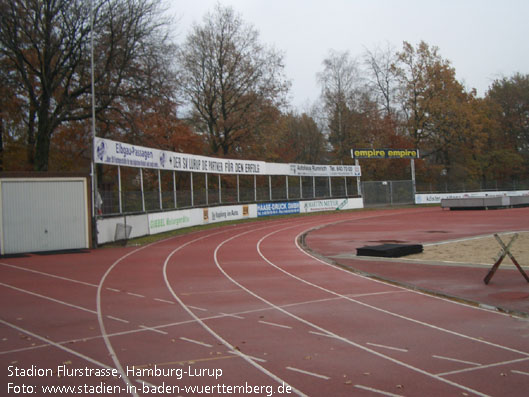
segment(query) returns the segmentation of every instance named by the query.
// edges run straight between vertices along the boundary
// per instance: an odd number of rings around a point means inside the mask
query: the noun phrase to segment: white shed
[[[91,248],[91,230],[90,191],[89,178],[85,176],[61,177],[51,177],[49,173],[42,177],[38,174],[31,174],[27,176],[0,174],[0,255],[30,252],[37,252]]]

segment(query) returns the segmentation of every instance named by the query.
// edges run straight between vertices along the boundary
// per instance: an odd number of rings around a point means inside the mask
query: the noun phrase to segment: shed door
[[[2,254],[89,248],[86,184],[84,179],[70,180],[4,180],[1,187],[2,203],[2,235],[3,239]]]

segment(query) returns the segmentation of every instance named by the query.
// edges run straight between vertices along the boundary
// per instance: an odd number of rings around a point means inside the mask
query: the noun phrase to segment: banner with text
[[[419,158],[419,149],[378,149],[368,148],[366,149],[351,149],[351,154],[352,158],[357,159],[404,159],[402,158],[410,159],[414,159]]]
[[[338,177],[342,176],[359,177],[361,176],[361,170],[360,166],[348,165],[321,165],[299,164],[290,164],[290,171],[289,175],[296,176],[325,176]]]
[[[109,165],[156,169],[174,171],[182,171],[202,173],[250,175],[287,175],[291,176],[356,177],[362,176],[360,166],[346,165],[320,165],[269,163],[261,161],[229,159],[225,159],[167,151],[134,145],[101,138],[94,138],[94,158],[96,163]]]
[[[224,159],[166,151],[118,142],[101,138],[95,138],[94,142],[95,158],[96,163],[120,166],[124,166],[165,170],[184,171],[204,173],[228,174],[265,175],[266,163],[261,161],[256,161]]]
[[[290,202],[268,203],[257,203],[257,217],[280,215],[295,214],[300,214],[300,204],[300,201]]]

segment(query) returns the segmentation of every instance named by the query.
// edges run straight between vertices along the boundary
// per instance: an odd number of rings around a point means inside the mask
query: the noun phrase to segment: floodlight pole
[[[97,184],[97,174],[95,166],[95,144],[96,132],[95,109],[95,94],[94,71],[94,3],[93,5],[94,0],[91,0],[90,5],[90,52],[91,74],[91,92],[92,118],[91,135],[92,139],[91,162],[92,201],[92,220],[93,230],[95,230],[94,247],[97,247],[97,228],[95,208],[97,197],[98,199]]]
[[[361,180],[360,176],[357,176],[357,194],[360,196],[362,196],[361,181]],[[359,161],[358,159],[355,159],[355,166],[358,167],[360,166]]]

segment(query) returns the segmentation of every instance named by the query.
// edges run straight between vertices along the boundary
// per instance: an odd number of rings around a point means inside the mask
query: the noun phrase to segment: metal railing
[[[356,177],[287,177],[274,177],[263,179],[267,182],[252,186],[238,186],[234,187],[224,186],[218,187],[218,183],[209,185],[207,189],[203,186],[196,187],[187,186],[183,188],[163,189],[157,186],[142,190],[138,188],[134,190],[118,190],[115,186],[113,189],[99,190],[102,201],[102,215],[111,215],[174,210],[197,207],[279,201],[319,199],[323,198],[358,197]]]

